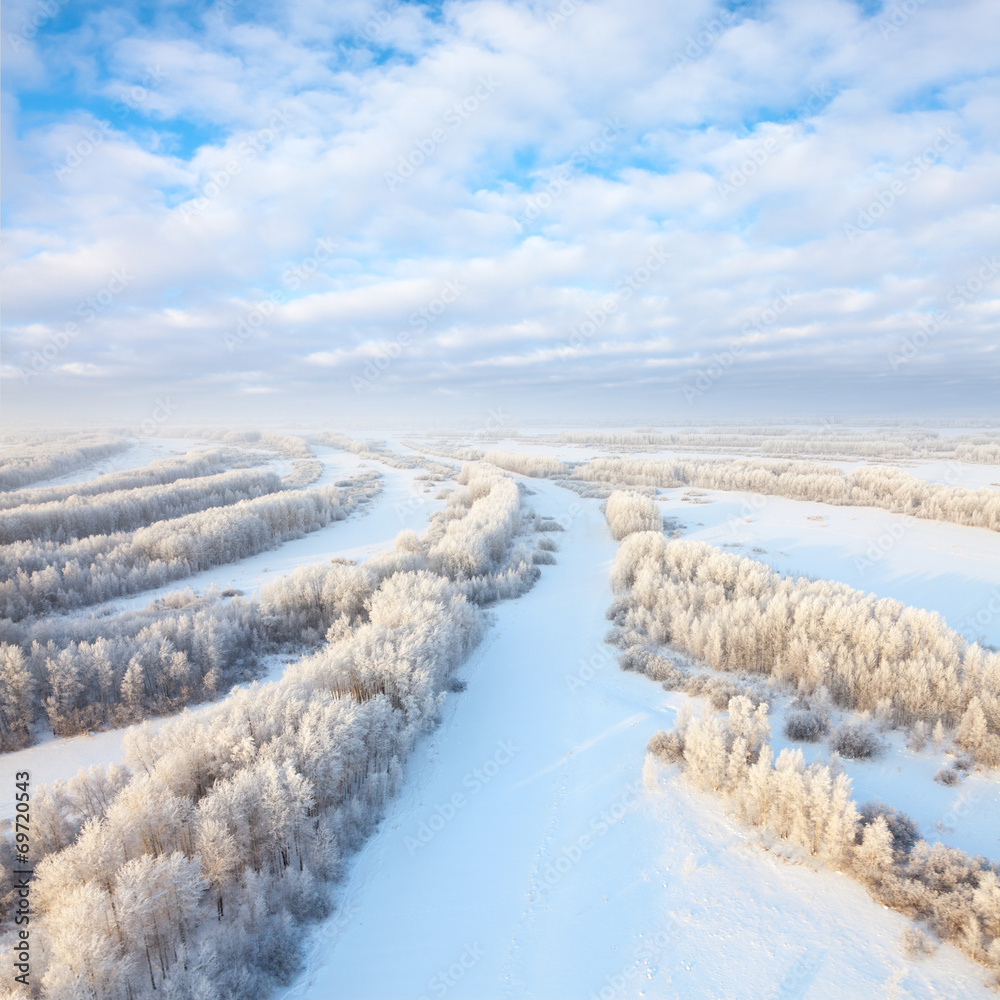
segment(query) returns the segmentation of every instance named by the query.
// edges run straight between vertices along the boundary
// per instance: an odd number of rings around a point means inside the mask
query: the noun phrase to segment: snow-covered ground
[[[102,475],[123,470],[140,468],[152,462],[182,455],[190,448],[196,446],[195,442],[185,439],[143,438],[130,441],[127,449],[117,454],[84,466],[64,475],[29,483],[26,488],[34,489],[85,482],[97,478]]]
[[[887,746],[887,752],[869,760],[841,760],[840,765],[852,780],[854,800],[859,803],[878,799],[904,812],[917,822],[920,835],[930,843],[940,842],[975,855],[981,855],[993,860],[1000,859],[1000,775],[987,771],[970,773],[959,785],[947,786],[934,782],[934,774],[955,759],[944,747],[936,751],[930,743],[920,752],[906,747],[906,735],[898,730],[881,734]],[[783,734],[784,705],[774,705],[772,712],[772,745],[776,754],[785,747],[801,749],[806,763],[829,760],[830,752],[824,743],[813,744],[790,741]]]
[[[524,479],[538,513],[556,515],[568,530],[550,535],[561,548],[531,593],[494,609],[495,625],[460,673],[469,688],[449,697],[442,723],[412,754],[401,792],[336,889],[337,911],[311,934],[307,971],[278,997],[425,998],[625,998],[988,997],[984,971],[948,945],[920,962],[904,957],[898,938],[911,921],[878,905],[845,876],[781,858],[727,816],[724,802],[694,791],[673,770],[652,766],[644,781],[645,745],[655,730],[670,727],[687,697],[617,668],[614,651],[605,645],[608,576],[616,551],[598,504],[548,481]],[[684,534],[766,562],[780,571],[826,578],[942,613],[951,626],[1000,646],[1000,533],[916,519],[868,508],[839,507],[743,494],[679,489],[664,491],[663,513],[683,522]],[[170,589],[232,586],[248,593],[301,565],[342,557],[363,559],[389,547],[401,529],[425,530],[440,484],[418,480],[421,470],[397,470],[334,448],[313,448],[325,469],[316,485],[328,485],[366,466],[380,471],[382,490],[371,503],[342,521],[265,553],[112,604],[119,609],[141,607]],[[931,748],[915,754],[892,732],[889,752],[872,762],[844,762],[859,802],[877,797],[913,816],[925,837],[1000,859],[1000,782],[994,774],[974,774],[949,789],[931,780],[946,758]],[[0,779],[10,788],[14,771],[29,769],[35,784],[68,777],[89,764],[121,760],[124,730],[43,743],[0,758]],[[134,467],[198,445],[195,441],[146,440],[112,460],[114,469]],[[584,461],[598,450],[507,442],[486,446]],[[1000,483],[1000,469],[963,465],[961,485]],[[951,463],[923,463],[912,474],[949,482]],[[809,760],[825,758],[826,746],[797,744]],[[773,744],[785,747],[778,704]]]
[[[863,591],[941,613],[951,627],[974,639],[1000,646],[1000,532],[916,518],[868,507],[837,506],[734,492],[678,489],[664,491],[663,513],[684,523],[684,537],[708,542],[767,563],[783,574],[806,575],[839,581]],[[682,498],[693,493],[704,494],[687,501]]]
[[[950,946],[917,963],[903,957],[898,940],[909,920],[874,903],[860,887],[841,875],[787,862],[759,848],[756,835],[728,820],[718,800],[694,792],[668,770],[643,783],[646,740],[657,729],[673,726],[672,697],[645,678],[621,672],[605,644],[608,573],[616,550],[594,501],[581,501],[550,483],[530,482],[537,510],[567,518],[557,566],[548,566],[531,594],[497,608],[495,628],[461,672],[469,689],[452,697],[441,726],[412,755],[403,791],[361,853],[352,861],[333,916],[313,934],[307,971],[280,997],[322,1000],[338,994],[360,1000],[390,997],[545,998],[633,997],[734,998],[829,996],[987,997],[984,972]]]

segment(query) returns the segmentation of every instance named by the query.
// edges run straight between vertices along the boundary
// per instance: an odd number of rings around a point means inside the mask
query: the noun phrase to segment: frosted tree
[[[1000,880],[996,871],[985,871],[980,875],[979,884],[973,895],[973,901],[976,911],[982,920],[988,935],[996,939],[1000,939]]]
[[[856,862],[864,878],[870,881],[878,878],[891,866],[893,859],[893,836],[884,815],[879,815],[863,829],[862,841],[856,852]]]
[[[3,642],[0,646],[0,750],[16,749],[27,745],[31,738],[30,726],[33,718],[34,682],[21,648]]]
[[[605,515],[614,538],[619,541],[630,534],[643,531],[662,531],[663,525],[662,516],[655,500],[634,492],[614,491],[608,499],[605,508]]]

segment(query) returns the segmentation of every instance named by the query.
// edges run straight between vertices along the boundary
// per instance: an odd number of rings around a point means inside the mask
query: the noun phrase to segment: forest
[[[83,498],[102,494],[170,483],[182,479],[191,479],[223,473],[239,463],[235,452],[192,449],[182,458],[171,458],[152,462],[145,466],[106,474],[60,486],[20,489],[0,493],[0,511],[24,505],[40,505],[68,500],[73,497]]]
[[[154,664],[149,674],[164,685],[176,682],[171,667],[183,657],[181,634],[211,647],[215,625],[271,643],[316,635],[322,646],[287,669],[281,680],[233,692],[206,715],[180,717],[154,736],[140,731],[129,745],[126,766],[96,769],[34,795],[37,930],[33,943],[45,996],[60,1000],[86,996],[106,1000],[155,996],[212,998],[264,996],[298,967],[302,925],[328,912],[324,885],[338,876],[346,855],[362,842],[401,779],[401,766],[417,738],[439,715],[452,670],[481,638],[485,620],[479,606],[526,592],[540,575],[530,556],[534,517],[524,513],[517,483],[487,465],[462,469],[462,489],[453,491],[423,537],[403,531],[392,549],[357,566],[337,564],[304,568],[265,589],[252,601],[199,599],[143,626],[151,611],[122,616],[119,653],[115,641],[83,638],[83,622],[65,630],[67,661],[103,658],[105,675],[114,675],[131,648],[175,645],[169,667]],[[7,645],[3,660],[9,673],[21,646]],[[100,698],[100,665],[89,676]]]
[[[92,535],[131,531],[155,521],[168,520],[214,507],[228,506],[238,502],[277,492],[283,485],[276,473],[257,470],[234,470],[192,479],[177,479],[165,485],[133,486],[120,490],[102,493],[88,500],[76,494],[71,498],[22,505],[0,512],[0,544],[29,540],[63,542]]]
[[[954,727],[958,744],[987,766],[1000,766],[1000,654],[968,643],[937,614],[876,597],[830,581],[783,577],[761,562],[724,552],[705,543],[666,539],[661,533],[637,532],[622,540],[613,572],[613,585],[620,595],[609,613],[621,631],[615,641],[630,648],[673,644],[718,670],[767,675],[809,693],[824,688],[838,705],[876,714],[895,726]]]
[[[53,769],[32,784],[32,989],[11,982],[12,841],[0,835],[0,996],[54,1000],[261,1000],[295,979],[313,984],[316,956],[303,950],[313,924],[337,933],[357,881],[383,877],[364,861],[371,852],[393,886],[474,842],[442,839],[397,870],[389,840],[430,821],[454,792],[402,787],[416,774],[432,781],[451,731],[455,788],[483,765],[469,738],[484,729],[505,740],[521,711],[516,761],[463,811],[467,820],[490,795],[498,816],[538,799],[540,812],[516,814],[516,836],[490,843],[498,868],[508,864],[508,840],[524,841],[526,869],[503,869],[539,925],[565,901],[538,882],[620,790],[669,782],[678,767],[696,793],[728,808],[753,841],[806,868],[830,867],[860,882],[877,902],[909,916],[903,954],[925,956],[949,941],[990,971],[998,965],[999,868],[972,851],[943,845],[899,809],[854,794],[858,768],[889,768],[889,743],[920,757],[929,788],[994,816],[984,791],[1000,761],[1000,652],[964,640],[941,614],[827,579],[779,573],[763,562],[682,536],[692,519],[670,488],[730,489],[886,509],[966,525],[994,517],[990,491],[926,483],[898,469],[862,467],[846,474],[826,464],[776,459],[591,457],[574,444],[567,458],[507,450],[517,433],[467,436],[440,448],[329,432],[265,433],[196,428],[140,444],[146,466],[0,492],[0,751]],[[630,857],[678,893],[665,852],[731,854],[731,846],[663,843],[661,807],[643,792],[633,811],[566,878],[566,890],[607,893]],[[308,534],[286,575],[268,576],[269,551]],[[73,448],[39,439],[40,469],[58,455],[70,477]],[[888,444],[930,449],[933,436],[903,429],[884,435]],[[638,720],[671,711],[664,701],[703,705],[642,729]],[[611,432],[571,432],[613,449]],[[641,830],[652,830],[655,857],[641,854]],[[537,683],[544,699],[506,697]],[[855,445],[878,443],[879,428],[856,435]],[[478,709],[457,731],[454,724],[476,696]],[[620,432],[624,451],[648,432]],[[73,766],[49,763],[54,751],[69,753]],[[685,874],[689,902],[704,890]],[[978,531],[984,560],[994,536]],[[440,917],[427,913],[428,943]]]
[[[679,765],[690,782],[731,802],[740,821],[798,846],[815,859],[862,882],[877,901],[922,921],[939,941],[951,941],[978,961],[1000,971],[1000,865],[920,838],[914,821],[879,801],[858,806],[851,796],[851,781],[836,762],[805,764],[801,749],[772,750],[769,700],[774,694],[753,683],[761,677],[797,693],[796,707],[786,717],[786,736],[811,742],[821,738],[829,725],[825,701],[874,716],[884,726],[908,726],[913,747],[922,748],[934,726],[934,742],[942,743],[946,726],[956,745],[987,767],[1000,767],[1000,654],[967,644],[939,616],[827,581],[783,578],[762,563],[697,542],[670,539],[642,525],[656,511],[655,502],[642,495],[616,491],[606,502],[605,515],[619,546],[611,583],[618,594],[607,615],[616,625],[609,640],[622,648],[620,664],[672,687],[709,697],[710,707],[698,718],[685,706],[673,730],[656,732],[648,744],[651,756],[667,765]],[[878,752],[878,736],[863,724],[845,724],[830,737],[833,748],[846,757],[862,757]],[[682,650],[710,669],[739,677],[734,695],[708,673],[690,674],[662,654],[665,648]],[[912,951],[934,950],[933,939],[916,927],[903,936]]]
[[[623,458],[596,458],[573,469],[571,476],[581,481],[672,488],[684,486],[706,489],[747,492],[836,505],[868,506],[925,519],[947,521],[962,525],[1000,530],[1000,491],[990,488],[972,489],[922,481],[898,469],[863,466],[847,474],[832,466],[794,461],[757,461],[744,459],[674,460]]]
[[[673,731],[656,733],[649,742],[650,755],[666,764],[679,764],[686,778],[705,791],[728,798],[742,823],[764,829],[779,840],[791,842],[819,861],[861,882],[876,901],[920,921],[933,937],[916,926],[903,933],[904,946],[912,953],[932,953],[938,941],[953,943],[972,958],[993,968],[995,984],[1000,985],[1000,864],[918,837],[917,826],[908,816],[878,801],[858,805],[852,798],[851,780],[834,764],[805,764],[801,750],[784,749],[774,758],[766,700],[756,705],[745,695],[730,698],[727,712],[681,717]]]
[[[131,445],[119,435],[82,433],[73,435],[47,435],[17,436],[15,444],[0,452],[0,491],[15,490],[34,482],[64,475],[103,459],[110,458],[128,450]]]
[[[149,524],[134,531],[91,536],[68,542],[20,541],[0,547],[0,616],[14,621],[59,609],[74,608],[160,586],[204,569],[245,557],[320,528],[348,515],[336,486],[302,492],[284,491]]]

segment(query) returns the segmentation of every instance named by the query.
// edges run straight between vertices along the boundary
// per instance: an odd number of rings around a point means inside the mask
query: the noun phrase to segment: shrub
[[[830,739],[831,748],[843,757],[851,759],[867,759],[881,754],[884,750],[884,744],[873,729],[865,723],[849,724],[845,723],[836,729]]]
[[[867,802],[859,806],[858,810],[863,824],[868,825],[872,823],[880,816],[884,817],[893,839],[893,849],[907,855],[919,838],[919,830],[915,821],[906,814],[876,799]]]
[[[784,730],[785,736],[792,740],[803,742],[818,742],[826,733],[828,729],[828,720],[824,713],[814,709],[800,709],[789,712],[786,718]]]
[[[684,760],[684,740],[682,735],[673,731],[669,733],[661,730],[655,733],[647,745],[647,751],[667,763],[675,763]]]
[[[605,515],[614,538],[619,541],[630,534],[643,531],[663,531],[663,523],[659,507],[654,499],[632,492],[616,491],[610,496],[605,505]]]
[[[680,687],[687,677],[686,672],[670,659],[640,646],[630,646],[619,657],[619,665],[623,670],[641,673],[658,682],[662,682],[668,690]]]
[[[532,565],[552,565],[556,564],[556,560],[550,551],[538,550],[532,553]]]
[[[546,517],[536,518],[535,530],[539,532],[551,532],[564,531],[565,527],[553,518]]]
[[[935,773],[934,777],[934,781],[946,786],[952,786],[960,783],[962,779],[962,775],[954,769],[948,768],[942,768]]]
[[[905,928],[901,935],[901,949],[906,957],[914,959],[933,954],[937,948],[936,942],[918,927]]]

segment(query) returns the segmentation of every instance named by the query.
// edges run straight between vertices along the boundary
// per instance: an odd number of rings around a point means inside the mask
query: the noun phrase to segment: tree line
[[[18,490],[0,494],[0,511],[24,505],[38,505],[66,500],[75,497],[82,498],[101,494],[169,483],[181,479],[190,479],[222,473],[236,463],[234,454],[220,451],[204,451],[190,450],[184,457],[159,460],[142,467],[102,475],[85,481],[50,487]]]
[[[875,801],[858,807],[851,797],[851,780],[834,766],[818,763],[805,765],[801,750],[782,749],[776,760],[772,751],[766,701],[755,706],[745,695],[730,699],[725,717],[714,712],[697,719],[684,714],[673,731],[655,733],[649,744],[650,753],[667,764],[679,764],[687,778],[703,790],[729,797],[739,817],[746,825],[765,828],[778,838],[792,842],[812,856],[863,883],[876,901],[924,922],[941,941],[949,941],[994,970],[994,982],[1000,986],[1000,865],[952,848],[918,839],[916,824],[898,811]],[[908,940],[926,949],[934,945],[922,932],[911,931]]]
[[[239,501],[274,493],[283,487],[281,479],[274,472],[257,470],[234,470],[196,478],[176,479],[166,484],[135,487],[100,493],[90,498],[76,496],[42,503],[26,504],[0,512],[0,544],[29,540],[62,542],[92,535],[131,531],[148,524],[215,507],[232,505]]]
[[[70,435],[47,435],[30,437],[0,450],[0,491],[14,490],[33,482],[65,475],[128,450],[133,445],[118,435],[74,434]]]
[[[968,643],[937,614],[876,597],[830,581],[784,578],[763,563],[724,552],[703,542],[666,539],[662,533],[642,532],[627,536],[619,548],[612,579],[620,595],[610,612],[627,647],[672,644],[722,671],[765,674],[811,693],[824,686],[839,706],[876,713],[893,726],[955,727],[955,742],[987,766],[1000,766],[1000,654]]]
[[[211,567],[242,559],[346,517],[348,513],[336,486],[306,491],[281,492],[154,523],[135,531],[92,536],[65,543],[22,541],[0,547],[0,617],[17,621],[26,617],[91,604],[157,587]]]
[[[521,475],[537,478],[545,478],[551,475],[565,473],[567,467],[559,460],[548,456],[499,450],[491,450],[485,453],[483,460],[505,470]]]
[[[1000,432],[984,431],[945,436],[931,429],[904,426],[864,431],[832,424],[826,428],[808,427],[799,428],[747,426],[667,433],[650,430],[615,432],[580,431],[520,439],[534,443],[582,445],[623,452],[684,451],[778,458],[821,458],[829,460],[847,460],[904,461],[942,459],[969,463],[1000,464]]]
[[[50,1000],[136,1000],[144,996],[213,1000],[265,997],[298,968],[304,924],[329,912],[328,883],[339,875],[346,854],[361,844],[401,779],[403,764],[416,739],[439,716],[451,673],[481,638],[486,619],[466,593],[479,574],[503,579],[513,572],[529,587],[539,572],[522,558],[530,518],[522,518],[519,490],[508,479],[486,469],[468,471],[464,498],[438,514],[424,538],[403,531],[394,549],[357,566],[330,565],[305,569],[267,599],[274,615],[326,625],[326,645],[288,669],[282,680],[234,692],[209,713],[180,717],[155,735],[140,729],[127,746],[127,770],[103,767],[34,795],[33,835],[44,858],[36,864],[32,945],[41,988]],[[9,982],[11,964],[8,950],[0,973]],[[496,587],[470,588],[486,596]],[[458,528],[467,519],[476,531]]]
[[[434,475],[450,478],[456,473],[456,467],[449,465],[445,465],[427,458],[423,455],[401,455],[389,448],[385,442],[376,440],[359,441],[352,439],[346,435],[334,432],[325,432],[311,438],[315,443],[347,451],[363,459],[378,461],[393,468],[402,469],[410,469],[421,468]],[[477,459],[483,457],[477,454],[469,458]]]
[[[899,470],[877,467],[863,467],[848,473],[817,463],[778,461],[731,460],[596,458],[572,471],[573,478],[586,481],[671,488],[686,486],[708,489],[747,492],[836,505],[869,506],[921,518],[1000,530],[1000,489],[970,489],[921,481]]]

